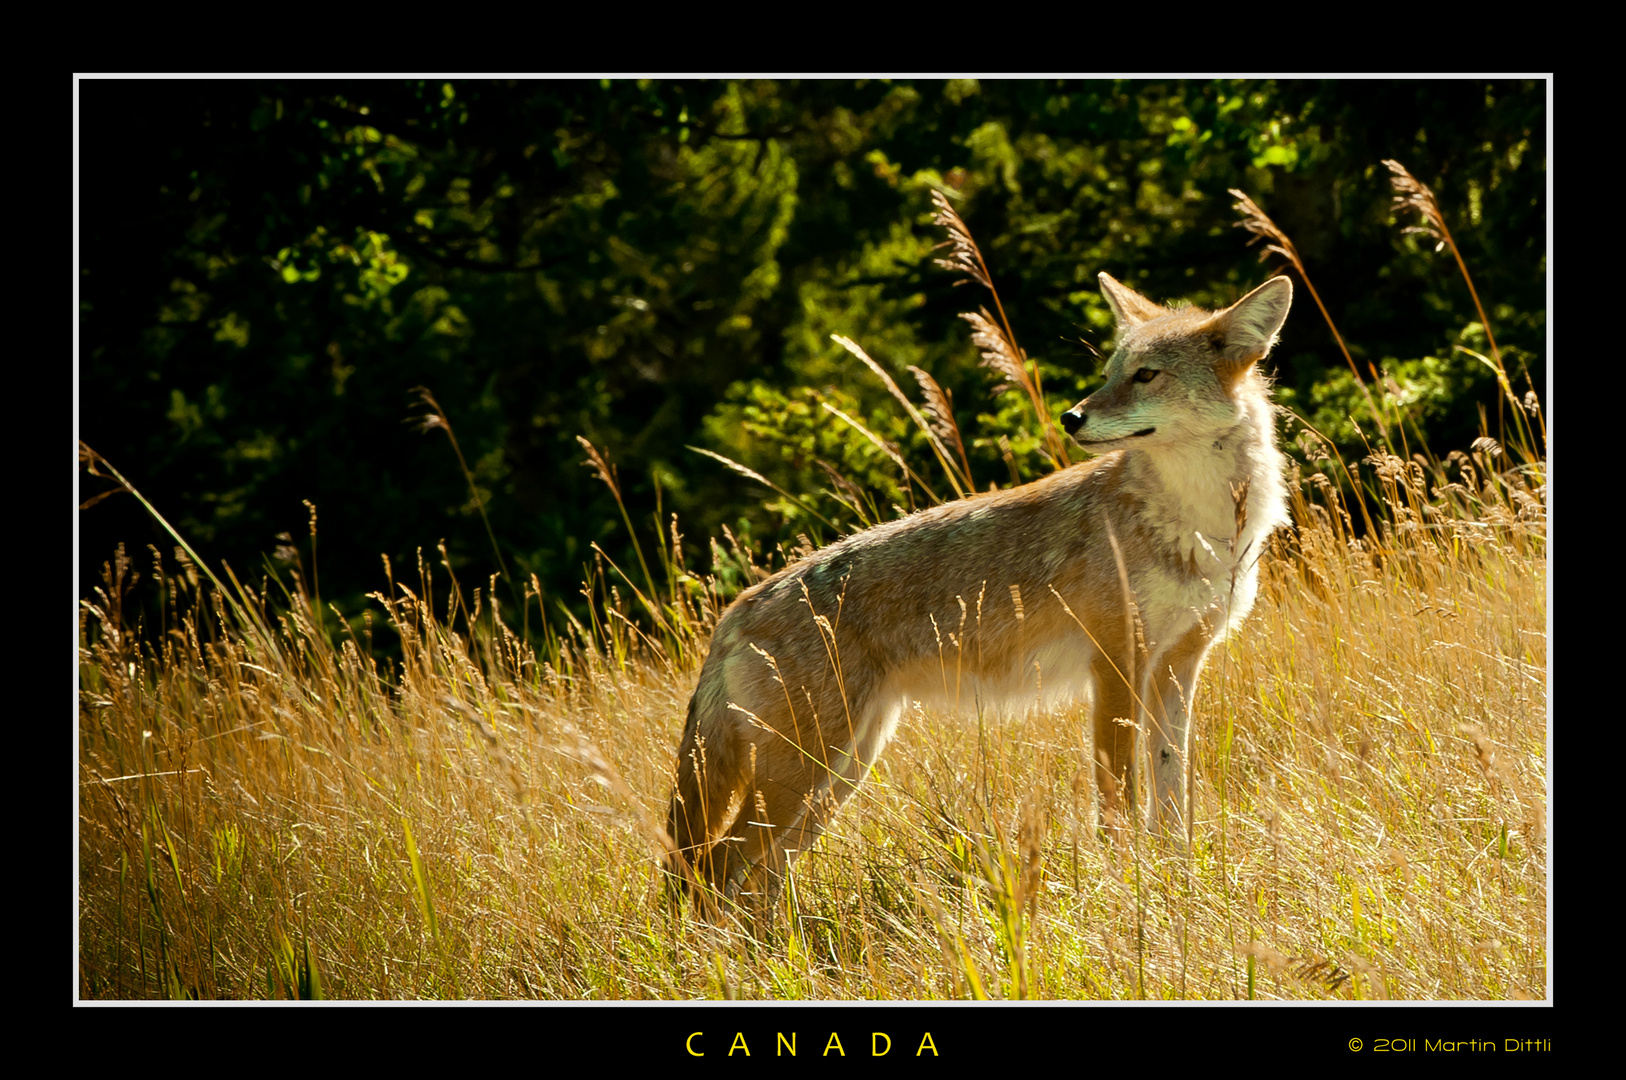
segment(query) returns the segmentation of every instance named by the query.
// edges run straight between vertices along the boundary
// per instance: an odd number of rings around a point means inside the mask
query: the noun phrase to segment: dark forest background
[[[637,565],[621,511],[577,440],[586,437],[616,466],[628,518],[650,551],[676,514],[690,571],[709,572],[708,542],[725,528],[758,551],[829,539],[858,523],[830,493],[848,481],[886,517],[927,497],[825,403],[861,420],[929,474],[927,440],[877,378],[829,337],[854,338],[913,396],[915,364],[948,390],[978,486],[1035,478],[1050,467],[1025,396],[997,388],[958,314],[990,298],[934,264],[931,191],[946,192],[980,244],[1019,342],[1040,364],[1052,417],[1090,392],[1113,326],[1094,279],[1102,269],[1155,299],[1222,307],[1283,267],[1249,247],[1228,189],[1245,190],[1292,240],[1364,378],[1404,423],[1405,449],[1444,454],[1498,428],[1502,395],[1487,364],[1487,336],[1454,259],[1394,206],[1384,158],[1398,159],[1434,191],[1479,292],[1515,391],[1545,397],[1546,85],[1538,81],[889,82],[695,81],[435,82],[79,82],[79,434],[160,509],[205,559],[255,581],[292,555],[319,575],[321,598],[354,620],[385,581],[381,555],[399,570],[441,542],[466,588],[484,587],[499,565],[479,504],[510,574],[542,584],[549,613],[577,602],[595,541],[624,568]],[[1301,290],[1273,360],[1278,398],[1358,462],[1376,436],[1349,366],[1308,293]],[[87,595],[121,542],[139,567],[175,544],[129,494],[114,494],[80,512],[79,584]],[[426,386],[451,424],[475,483],[472,491],[443,431],[422,427]],[[786,499],[689,446],[747,465],[802,501]],[[82,501],[114,486],[82,473]],[[313,553],[306,500],[320,513]]]

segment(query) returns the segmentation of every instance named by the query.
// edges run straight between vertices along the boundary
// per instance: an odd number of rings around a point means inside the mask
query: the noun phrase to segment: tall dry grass
[[[376,656],[370,633],[331,635],[299,568],[255,586],[215,578],[188,549],[113,560],[80,618],[79,991],[84,998],[588,998],[1509,999],[1547,995],[1545,466],[1538,452],[1510,455],[1487,437],[1466,453],[1404,459],[1380,450],[1348,467],[1310,431],[1297,432],[1312,474],[1299,478],[1293,527],[1274,538],[1254,614],[1209,657],[1194,708],[1190,843],[1095,827],[1087,726],[1075,710],[1004,719],[913,711],[859,793],[793,870],[782,922],[764,939],[698,922],[664,904],[658,861],[675,745],[719,601],[662,537],[663,590],[646,562],[636,582],[606,562],[584,587],[592,615],[528,647],[489,587],[464,597],[442,565],[422,558],[405,575],[386,565],[377,611],[401,644],[398,662]],[[949,404],[928,399],[935,450],[946,476],[969,478]],[[1357,538],[1354,512],[1326,473],[1335,469],[1369,487],[1380,510]],[[757,575],[748,551],[713,544],[714,561]],[[615,490],[613,469],[590,447],[592,465]],[[160,595],[161,613],[133,600]]]
[[[1545,994],[1545,563],[1540,503],[1521,482],[1467,463],[1452,492],[1396,460],[1385,464],[1395,517],[1382,536],[1355,541],[1323,503],[1300,506],[1301,529],[1278,540],[1255,613],[1210,659],[1196,702],[1192,844],[1183,851],[1140,835],[1117,847],[1091,826],[1082,717],[1060,712],[998,722],[917,712],[824,841],[795,866],[789,916],[770,942],[676,918],[661,901],[656,855],[673,754],[701,648],[682,665],[633,627],[611,588],[596,629],[578,628],[552,661],[523,649],[484,596],[463,605],[427,563],[378,599],[403,644],[398,667],[370,658],[365,636],[333,644],[317,630],[297,588],[280,616],[247,587],[240,616],[182,563],[153,557],[146,583],[120,558],[83,618],[79,852],[81,993],[89,998],[293,996],[314,986],[332,997],[767,998],[1504,998]],[[163,622],[140,637],[126,615],[130,591],[156,587],[166,596]],[[1418,509],[1449,498],[1464,504],[1450,518]]]

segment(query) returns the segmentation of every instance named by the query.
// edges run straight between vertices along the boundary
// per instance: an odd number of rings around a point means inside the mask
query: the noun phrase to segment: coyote
[[[1268,534],[1287,521],[1283,456],[1277,451],[1267,381],[1257,367],[1274,343],[1292,302],[1291,281],[1276,276],[1221,312],[1161,307],[1101,272],[1101,290],[1117,319],[1116,342],[1101,388],[1061,416],[1064,429],[1095,458],[1022,486],[932,507],[844,538],[744,591],[720,618],[685,720],[669,816],[671,884],[731,903],[772,905],[789,862],[813,843],[891,739],[909,701],[962,710],[1021,710],[1079,699],[1089,702],[1102,797],[1134,774],[1135,731],[1146,732],[1152,827],[1183,822],[1190,708],[1199,669],[1211,646],[1246,615],[1256,598],[1258,559]]]

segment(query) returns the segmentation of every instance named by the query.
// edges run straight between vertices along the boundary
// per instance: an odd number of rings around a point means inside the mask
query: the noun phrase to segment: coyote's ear
[[[1165,309],[1118,282],[1105,272],[1101,272],[1098,276],[1102,294],[1111,308],[1120,329],[1138,325],[1167,313]]]
[[[1292,286],[1288,278],[1280,276],[1268,281],[1226,309],[1214,315],[1207,325],[1223,339],[1223,358],[1236,367],[1238,374],[1265,356],[1273,345],[1289,311],[1292,298]]]

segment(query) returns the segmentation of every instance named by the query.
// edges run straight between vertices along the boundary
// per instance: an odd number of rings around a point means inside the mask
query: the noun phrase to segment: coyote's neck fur
[[[1263,539],[1288,520],[1284,479],[1285,459],[1275,445],[1274,426],[1265,378],[1256,371],[1249,371],[1237,399],[1237,421],[1231,428],[1175,442],[1123,450],[1123,493],[1140,502],[1140,524],[1178,556],[1204,572],[1228,574],[1235,568],[1256,565]],[[1239,514],[1236,499],[1245,487],[1245,511]]]

